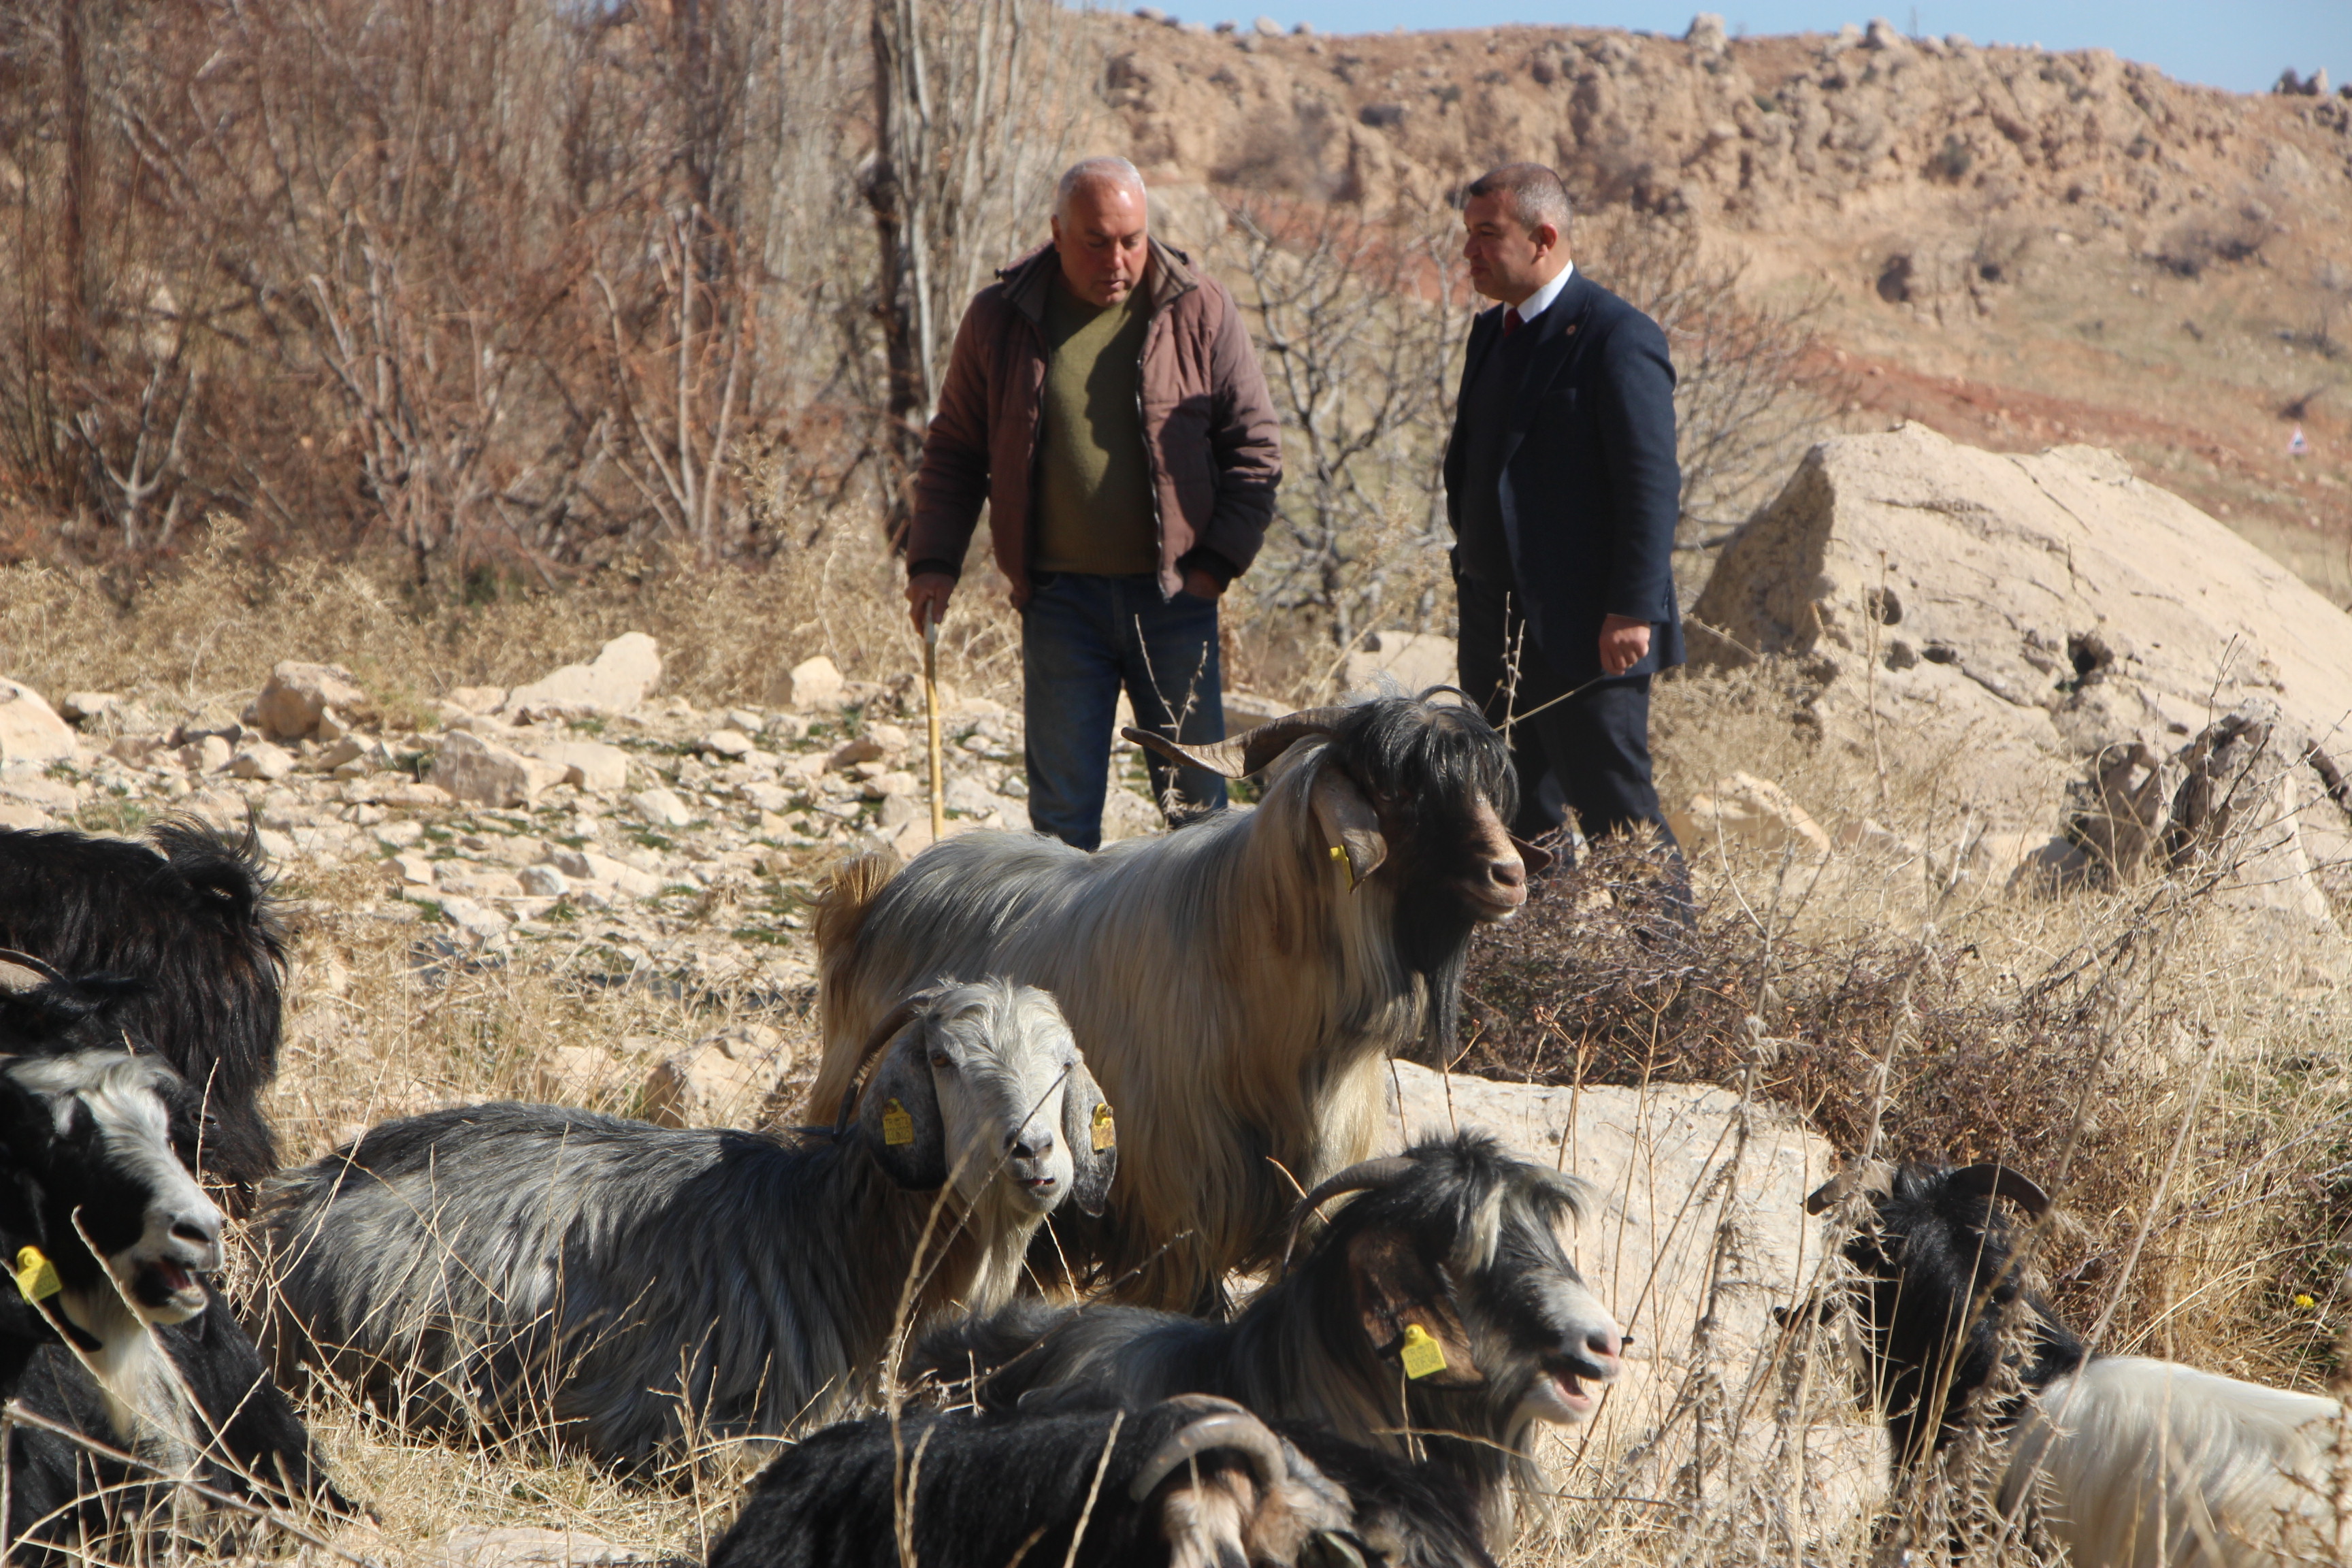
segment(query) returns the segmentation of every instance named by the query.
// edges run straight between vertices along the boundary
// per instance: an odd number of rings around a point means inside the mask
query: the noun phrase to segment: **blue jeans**
[[[1223,739],[1217,605],[1183,592],[1165,602],[1152,575],[1110,576],[1039,573],[1024,616],[1025,757],[1032,826],[1081,849],[1098,847],[1118,694],[1124,686],[1139,726],[1192,744]],[[1202,770],[1177,767],[1146,752],[1155,800],[1166,802],[1171,786],[1184,808],[1215,809],[1227,804],[1223,779]]]

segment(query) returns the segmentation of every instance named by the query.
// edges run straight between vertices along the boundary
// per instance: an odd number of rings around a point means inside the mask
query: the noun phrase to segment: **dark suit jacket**
[[[1601,673],[1597,645],[1604,615],[1616,614],[1653,622],[1651,651],[1629,674],[1649,673],[1684,661],[1683,634],[1672,574],[1672,548],[1680,509],[1672,369],[1665,336],[1654,321],[1578,270],[1538,321],[1506,438],[1499,501],[1517,582],[1495,587],[1512,589],[1546,661],[1562,680],[1578,685]],[[1465,395],[1486,358],[1501,342],[1501,310],[1479,313],[1471,326],[1463,384]],[[1458,419],[1444,464],[1450,519],[1458,532],[1467,459]]]

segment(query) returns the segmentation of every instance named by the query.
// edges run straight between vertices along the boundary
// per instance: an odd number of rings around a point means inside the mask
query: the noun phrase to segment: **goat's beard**
[[[1408,1058],[1424,1066],[1442,1068],[1451,1062],[1458,1033],[1461,985],[1466,967],[1468,940],[1476,921],[1445,906],[1412,918],[1405,913],[1409,901],[1400,899],[1397,926],[1397,950],[1407,969],[1421,979],[1426,988],[1423,1036]]]

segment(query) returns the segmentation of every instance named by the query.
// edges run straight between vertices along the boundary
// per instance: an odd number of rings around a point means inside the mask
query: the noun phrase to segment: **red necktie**
[[[1502,321],[1502,333],[1506,338],[1523,325],[1523,321],[1516,307],[1507,307]]]

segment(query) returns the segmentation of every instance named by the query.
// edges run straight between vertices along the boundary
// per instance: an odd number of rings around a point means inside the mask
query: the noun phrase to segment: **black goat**
[[[740,1517],[710,1552],[709,1568],[893,1568],[910,1560],[929,1568],[1000,1568],[1014,1561],[1142,1568],[1268,1568],[1363,1563],[1366,1555],[1345,1539],[1353,1516],[1343,1492],[1249,1413],[1225,1400],[1186,1395],[1141,1410],[1100,1409],[1009,1417],[912,1411],[826,1427],[787,1450],[755,1480]]]
[[[2007,1357],[2021,1391],[1980,1415],[2009,1444],[1997,1501],[2004,1514],[2032,1503],[2077,1568],[2235,1568],[2336,1557],[2332,1450],[2340,1414],[2334,1400],[2233,1380],[2165,1361],[2092,1353],[2021,1281],[2010,1226],[1994,1200],[2007,1197],[2037,1219],[2052,1205],[2042,1189],[2017,1172],[1985,1163],[1960,1168],[1862,1166],[1817,1189],[1805,1206],[1819,1215],[1860,1190],[1870,1204],[1842,1251],[1859,1277],[1855,1294],[1874,1399],[1884,1406],[1898,1480],[1953,1441]],[[2009,1316],[2021,1317],[2015,1349],[2003,1345],[2000,1325]]]
[[[205,1179],[226,1187],[230,1207],[242,1211],[255,1184],[277,1170],[275,1142],[257,1100],[276,1072],[281,1037],[285,941],[253,833],[235,837],[199,821],[175,819],[152,828],[152,847],[73,832],[0,830],[0,944],[39,958],[67,974],[125,974],[144,984],[112,1016],[201,1092],[208,1113],[197,1166]]]
[[[298,1500],[350,1511],[324,1478],[307,1433],[226,1303],[197,1272],[219,1266],[222,1216],[186,1169],[199,1136],[197,1096],[162,1060],[125,1050],[119,1010],[136,986],[114,977],[69,981],[44,974],[20,954],[0,955],[0,1227],[14,1274],[0,1296],[0,1375],[24,1408],[138,1456],[151,1469],[107,1459],[63,1435],[19,1423],[8,1436],[6,1531],[20,1556],[85,1551],[93,1541],[135,1535],[165,1512],[175,1488],[156,1470],[272,1504]]]
[[[1403,1452],[1416,1441],[1430,1461],[1467,1487],[1491,1532],[1507,1528],[1512,1471],[1534,1479],[1528,1446],[1536,1422],[1581,1423],[1620,1368],[1621,1332],[1567,1258],[1557,1226],[1581,1216],[1586,1187],[1576,1179],[1510,1156],[1489,1134],[1465,1131],[1341,1173],[1309,1194],[1293,1215],[1291,1236],[1324,1201],[1357,1191],[1296,1268],[1266,1287],[1230,1324],[1121,1306],[1056,1308],[1030,1300],[932,1332],[922,1341],[912,1367],[946,1381],[976,1374],[979,1403],[991,1409],[1054,1407],[1067,1403],[1147,1402],[1192,1391],[1234,1399],[1269,1418],[1328,1427],[1348,1441]]]

